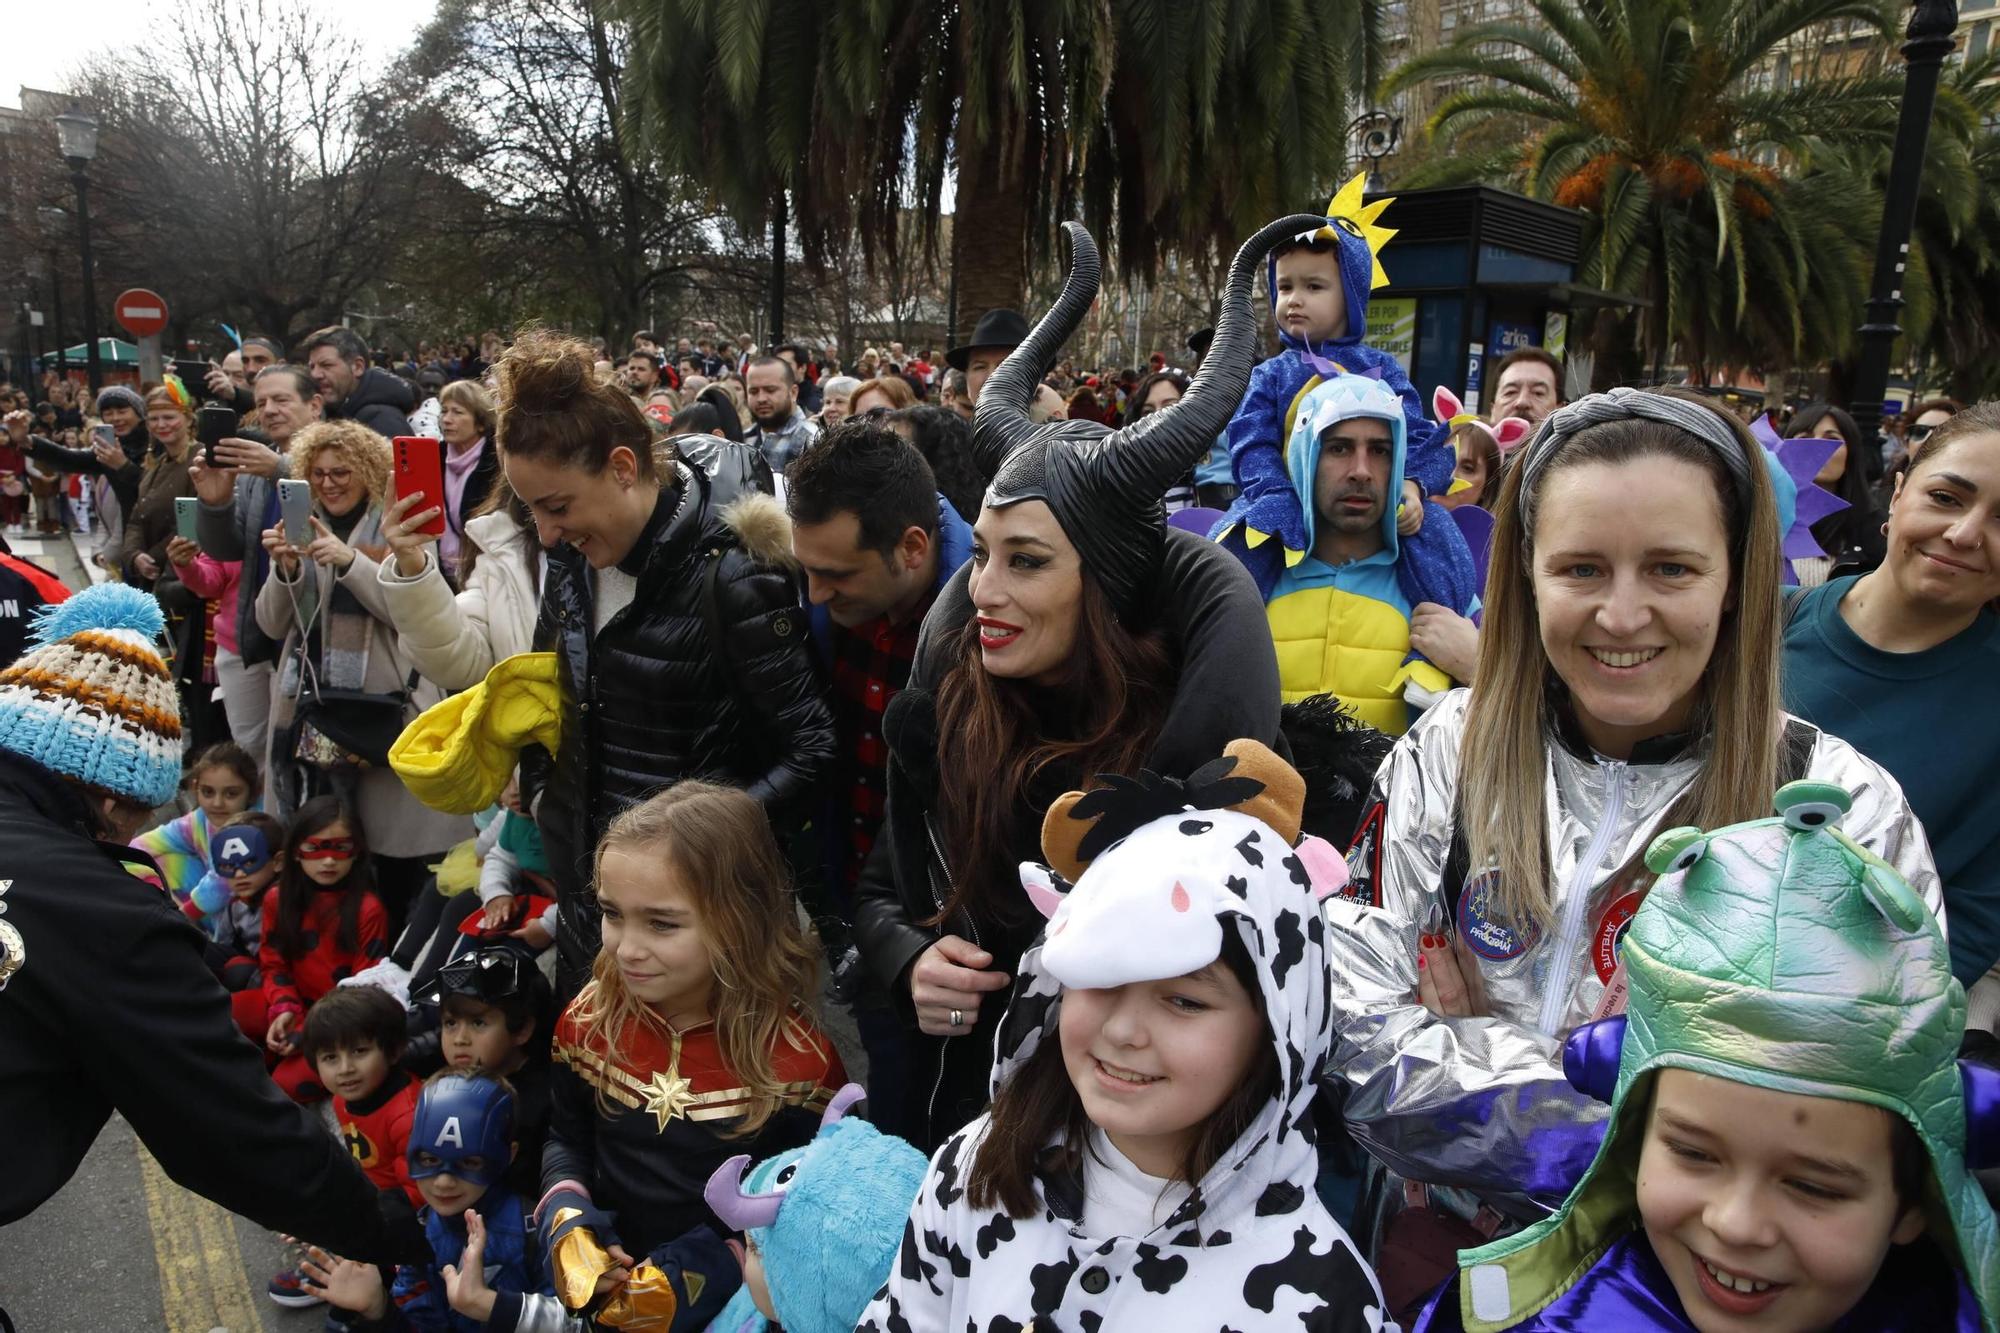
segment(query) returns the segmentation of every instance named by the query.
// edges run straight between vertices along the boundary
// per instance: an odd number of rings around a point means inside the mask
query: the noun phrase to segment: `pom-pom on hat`
[[[181,777],[182,732],[179,704],[173,680],[156,643],[163,629],[162,609],[151,595],[126,585],[109,583],[93,587],[36,615],[31,649],[0,674],[0,748],[27,758],[99,792],[149,807],[163,804],[173,796]]]

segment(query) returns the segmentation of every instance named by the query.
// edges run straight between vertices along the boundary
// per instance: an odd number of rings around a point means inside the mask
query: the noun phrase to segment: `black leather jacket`
[[[559,896],[557,999],[567,1001],[586,977],[600,940],[590,883],[591,859],[601,832],[618,813],[677,781],[694,777],[741,787],[776,814],[802,802],[834,753],[833,721],[809,656],[807,620],[791,575],[785,525],[774,498],[752,493],[721,507],[703,471],[679,463],[654,515],[621,569],[638,579],[634,600],[592,635],[596,574],[567,544],[550,551],[535,645],[558,652],[563,705],[561,752],[545,774],[529,771],[529,798],[542,778],[536,813]],[[711,561],[720,561],[711,584],[724,644],[713,644],[707,621]]]
[[[917,1031],[908,976],[915,959],[945,931],[919,923],[935,916],[951,891],[941,824],[935,813],[939,764],[935,689],[949,668],[952,648],[971,613],[968,563],[943,587],[925,621],[908,688],[893,700],[883,721],[889,752],[886,819],[856,888],[854,939],[863,959],[887,989],[911,1041],[907,1101],[894,1120],[900,1133],[928,1152],[986,1106],[995,1032],[1007,1001],[1006,991],[988,996],[969,1035],[934,1039]],[[1218,757],[1229,740],[1250,736],[1287,754],[1281,734],[1278,670],[1262,599],[1244,566],[1220,547],[1185,532],[1168,530],[1157,579],[1153,619],[1168,635],[1179,672],[1173,699],[1145,767],[1180,778]],[[994,969],[1012,974],[1043,925],[1023,895],[992,907],[981,922],[955,918],[946,929],[992,953]],[[1042,861],[1038,823],[1047,803],[1095,775],[1053,773],[1030,793],[1037,807],[1008,859]]]

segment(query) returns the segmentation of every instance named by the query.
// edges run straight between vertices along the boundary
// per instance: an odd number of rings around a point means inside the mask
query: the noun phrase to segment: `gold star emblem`
[[[645,1109],[655,1115],[659,1131],[664,1131],[670,1121],[683,1115],[696,1101],[691,1082],[672,1069],[655,1073],[643,1092]]]

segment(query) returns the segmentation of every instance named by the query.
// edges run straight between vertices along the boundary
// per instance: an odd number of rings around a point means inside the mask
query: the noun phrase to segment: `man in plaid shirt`
[[[816,438],[818,429],[799,407],[797,374],[789,361],[774,355],[752,359],[745,376],[745,398],[753,420],[753,428],[746,438],[761,450],[775,475],[782,475]]]
[[[922,621],[942,585],[970,558],[971,527],[937,491],[931,467],[900,434],[867,418],[847,419],[805,450],[786,472],[793,550],[807,576],[813,633],[829,670],[838,749],[827,796],[815,822],[824,832],[824,901],[837,920],[820,924],[835,959],[847,950],[854,888],[883,820],[888,750],[880,732],[883,712],[910,677]],[[904,1032],[883,994],[865,989],[852,1000],[869,1061],[870,1106],[878,1114],[901,1105]]]

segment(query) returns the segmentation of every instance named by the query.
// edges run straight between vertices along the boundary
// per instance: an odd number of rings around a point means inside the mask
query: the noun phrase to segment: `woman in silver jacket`
[[[1349,896],[1327,902],[1339,1044],[1326,1076],[1354,1135],[1394,1177],[1371,1191],[1356,1230],[1396,1250],[1394,1215],[1410,1204],[1435,1209],[1429,1231],[1466,1243],[1516,1230],[1563,1196],[1594,1155],[1607,1110],[1564,1080],[1561,1042],[1575,1025],[1623,1010],[1618,954],[1623,931],[1651,883],[1642,854],[1657,832],[1682,824],[1713,828],[1766,815],[1778,784],[1801,776],[1840,784],[1855,800],[1845,831],[1898,869],[1940,915],[1939,886],[1925,834],[1890,775],[1839,739],[1783,714],[1779,704],[1780,536],[1772,485],[1759,448],[1735,421],[1692,395],[1619,389],[1586,398],[1549,417],[1511,470],[1498,505],[1476,689],[1454,691],[1410,729],[1384,762],[1352,853]],[[1391,1293],[1393,1261],[1377,1254],[1390,1303],[1434,1284],[1419,1270]],[[1449,1244],[1415,1242],[1449,1261]]]

